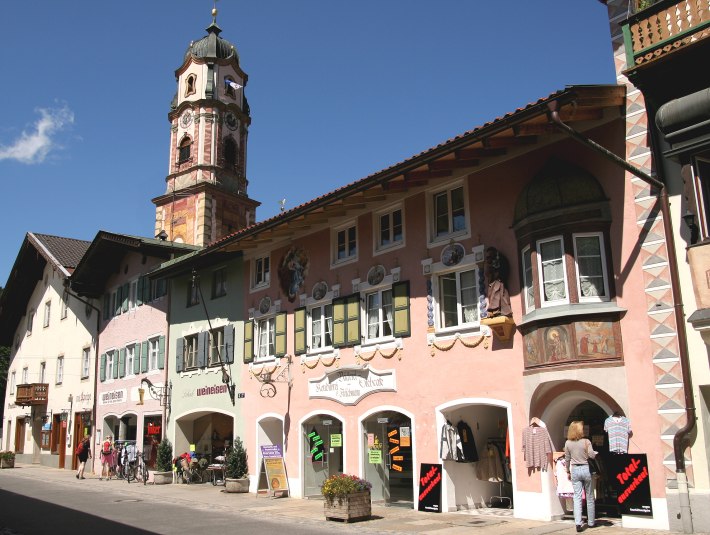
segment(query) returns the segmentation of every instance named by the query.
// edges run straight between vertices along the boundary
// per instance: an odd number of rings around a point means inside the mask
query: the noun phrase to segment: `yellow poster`
[[[288,483],[285,472],[284,462],[282,457],[276,457],[272,458],[263,458],[269,488],[272,492],[288,492]]]

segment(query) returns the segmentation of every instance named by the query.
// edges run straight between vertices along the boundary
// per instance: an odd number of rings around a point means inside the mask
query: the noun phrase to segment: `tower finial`
[[[218,0],[213,0],[213,8],[212,10],[213,24],[216,24],[216,21],[218,12],[216,6],[216,4]]]

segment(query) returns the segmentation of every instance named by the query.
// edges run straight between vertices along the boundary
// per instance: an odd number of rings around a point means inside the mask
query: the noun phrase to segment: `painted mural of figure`
[[[512,309],[510,303],[510,298],[505,285],[509,269],[508,263],[504,256],[494,247],[488,247],[485,252],[485,271],[487,287],[487,305],[489,317],[501,316],[512,316]]]
[[[589,354],[589,335],[584,335],[580,341],[580,354],[584,355]]]
[[[286,254],[282,260],[278,271],[280,284],[282,291],[287,295],[289,302],[293,302],[303,286],[308,272],[309,260],[307,254],[302,248],[293,246]]]

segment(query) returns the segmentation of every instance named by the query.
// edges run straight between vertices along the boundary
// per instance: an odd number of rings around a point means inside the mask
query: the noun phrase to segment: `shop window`
[[[404,230],[403,211],[401,207],[397,207],[386,211],[375,214],[375,222],[376,236],[375,240],[376,246],[376,251],[381,251],[391,249],[404,244]]]
[[[90,362],[90,349],[85,347],[82,351],[81,377],[83,379],[89,378]]]
[[[252,288],[268,287],[270,282],[270,256],[266,255],[261,257],[255,258],[252,263],[252,271],[253,275],[252,284]]]
[[[357,259],[357,228],[355,224],[351,224],[334,230],[332,237],[332,263],[337,264],[349,261],[353,261]]]
[[[466,196],[466,189],[464,183],[458,183],[447,188],[430,193],[428,198],[429,208],[428,212],[430,217],[429,224],[430,231],[429,242],[434,243],[450,239],[454,237],[462,238],[469,234]]]
[[[245,323],[244,346],[244,359],[246,363],[254,361],[258,362],[271,360],[275,358],[284,356],[286,353],[286,312],[272,314],[259,317]]]
[[[221,268],[213,271],[212,282],[212,298],[216,298],[221,297],[227,295],[227,283],[226,268]]]

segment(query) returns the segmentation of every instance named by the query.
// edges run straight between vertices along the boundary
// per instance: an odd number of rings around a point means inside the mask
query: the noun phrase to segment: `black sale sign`
[[[616,492],[616,498],[621,514],[647,516],[653,516],[652,509],[648,465],[646,454],[609,454],[603,458],[609,480]]]
[[[442,468],[442,464],[428,464],[422,463],[420,468],[419,491],[418,510],[428,512],[441,512],[441,496]]]

